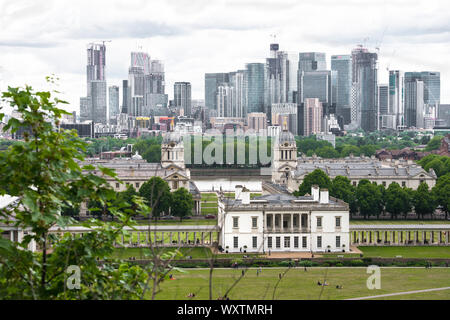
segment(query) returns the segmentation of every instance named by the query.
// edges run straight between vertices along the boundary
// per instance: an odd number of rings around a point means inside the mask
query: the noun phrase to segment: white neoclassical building
[[[250,199],[250,193],[245,187],[236,186],[235,199],[219,198],[218,224],[219,228],[219,244],[225,251],[232,252],[328,252],[348,252],[350,248],[349,227],[349,210],[348,205],[342,201],[329,196],[328,190],[319,190],[318,186],[313,186],[310,196],[296,197],[286,194],[273,194]]]

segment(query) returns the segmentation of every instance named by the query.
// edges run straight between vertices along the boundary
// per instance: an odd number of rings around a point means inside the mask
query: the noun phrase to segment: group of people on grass
[[[321,284],[320,279],[317,283],[318,286],[329,286],[329,285],[325,279],[324,283],[322,283]],[[341,289],[344,287],[341,285],[336,285],[336,289]]]

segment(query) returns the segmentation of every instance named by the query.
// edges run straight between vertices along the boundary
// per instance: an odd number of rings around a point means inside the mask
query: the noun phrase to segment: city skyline
[[[175,82],[190,82],[192,86],[192,99],[204,99],[204,74],[226,72],[245,68],[246,63],[264,63],[268,55],[268,44],[276,41],[285,52],[325,52],[328,69],[332,55],[348,55],[359,44],[364,44],[372,51],[379,46],[378,73],[378,83],[388,83],[388,74],[386,68],[407,72],[436,71],[441,73],[442,90],[441,103],[450,103],[450,93],[446,89],[450,80],[450,67],[445,65],[450,49],[447,44],[450,27],[448,14],[443,1],[430,1],[425,4],[402,0],[394,2],[367,1],[366,7],[349,0],[341,1],[338,6],[327,0],[311,2],[296,3],[292,1],[270,2],[254,2],[218,1],[211,3],[199,0],[184,6],[182,1],[164,3],[133,1],[126,5],[112,2],[97,15],[91,14],[101,3],[71,2],[71,14],[67,17],[64,3],[55,2],[35,2],[17,1],[13,3],[0,3],[4,17],[2,24],[3,34],[0,38],[1,51],[0,56],[0,89],[5,90],[7,85],[22,85],[26,83],[38,88],[44,87],[45,76],[55,74],[60,78],[58,90],[63,92],[62,97],[71,103],[66,109],[79,111],[79,98],[85,95],[86,46],[89,42],[108,40],[105,72],[108,86],[120,86],[127,77],[131,52],[144,51],[152,58],[164,61],[166,72],[166,88],[172,88]],[[301,20],[294,18],[309,8],[314,8],[315,14],[335,12],[326,22],[307,16]],[[37,6],[48,13],[41,16],[34,15]],[[370,10],[371,14],[368,25],[363,13]],[[43,19],[52,14],[51,22],[43,23]],[[168,98],[173,99],[171,89]]]

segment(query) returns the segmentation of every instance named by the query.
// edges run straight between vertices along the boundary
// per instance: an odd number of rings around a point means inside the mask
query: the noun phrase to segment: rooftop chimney
[[[311,194],[313,198],[313,201],[319,201],[319,186],[317,185],[313,185],[311,189]]]
[[[320,190],[320,202],[321,204],[325,204],[329,203],[329,193],[328,189],[324,189]]]
[[[238,185],[234,188],[236,188],[235,193],[235,200],[241,200],[242,202],[242,204],[250,204],[250,190],[249,190],[244,186]]]
[[[235,200],[240,199],[240,198],[242,191],[243,187],[240,185],[236,185],[235,188]]]

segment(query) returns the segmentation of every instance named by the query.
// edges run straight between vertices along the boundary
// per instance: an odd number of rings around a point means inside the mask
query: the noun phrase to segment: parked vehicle
[[[209,214],[205,216],[205,219],[216,219],[216,216],[211,214]]]

